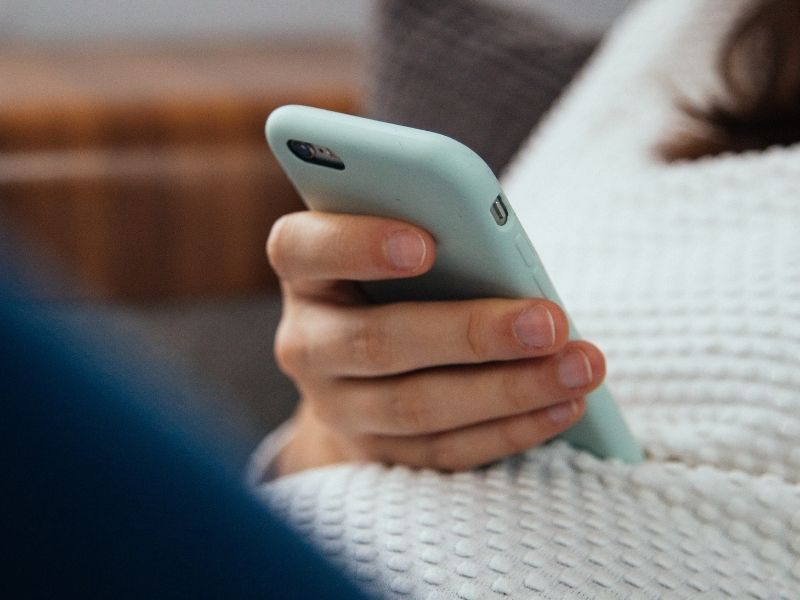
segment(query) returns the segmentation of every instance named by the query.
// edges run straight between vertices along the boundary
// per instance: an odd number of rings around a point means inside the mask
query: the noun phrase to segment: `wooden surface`
[[[272,279],[264,257],[263,246],[271,224],[280,215],[301,205],[268,151],[263,136],[263,122],[272,109],[286,103],[304,103],[346,112],[357,112],[363,60],[358,52],[348,47],[286,48],[252,45],[197,46],[189,47],[0,48],[0,209],[5,219],[40,251],[56,259],[76,278],[75,294],[104,298],[148,298],[192,294],[239,293],[269,286]]]

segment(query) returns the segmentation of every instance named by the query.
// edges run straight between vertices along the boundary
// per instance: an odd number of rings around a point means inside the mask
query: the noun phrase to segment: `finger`
[[[284,281],[333,280],[357,280],[362,281],[409,277],[424,273],[434,264],[435,244],[430,234],[412,225],[399,221],[375,217],[306,211],[283,216],[273,226],[267,244],[267,255],[274,270]]]
[[[601,383],[605,375],[605,361],[599,350],[587,342],[571,342],[557,355],[539,359],[512,361],[467,367],[449,367],[378,379],[359,379],[338,381],[328,387],[327,394],[311,394],[318,416],[336,427],[350,432],[385,435],[417,435],[440,432],[525,413],[584,396]]]
[[[436,366],[478,363],[543,356],[559,351],[567,343],[568,327],[566,316],[557,305],[546,300],[481,299],[468,301],[399,303],[391,305],[361,306],[338,309],[312,304],[305,306],[289,315],[285,333],[276,345],[276,351],[288,358],[294,372],[322,373],[343,377],[370,377],[390,375]]]
[[[373,436],[365,441],[369,453],[384,462],[449,471],[459,471],[479,466],[528,449],[556,436],[578,421],[585,410],[585,399],[578,398],[548,408],[442,433],[424,436],[409,437]]]

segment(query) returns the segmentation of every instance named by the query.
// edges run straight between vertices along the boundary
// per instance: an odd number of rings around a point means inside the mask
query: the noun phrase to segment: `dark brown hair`
[[[706,107],[680,102],[680,107],[691,123],[689,130],[674,136],[657,149],[666,160],[694,159],[727,151],[740,152],[800,142],[800,0],[754,0],[725,39],[719,57],[719,69],[724,95],[710,100]]]

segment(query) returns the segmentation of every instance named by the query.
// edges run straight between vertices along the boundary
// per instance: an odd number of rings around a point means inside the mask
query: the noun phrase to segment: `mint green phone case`
[[[309,208],[322,211],[390,217],[413,223],[431,232],[437,243],[437,259],[432,271],[416,278],[365,283],[367,295],[376,301],[468,299],[486,297],[543,297],[562,304],[494,174],[480,157],[466,146],[439,134],[303,106],[284,106],[274,111],[266,122],[266,135],[272,151]],[[602,458],[614,458],[633,463],[643,460],[641,449],[631,434],[606,386],[602,386],[587,396],[587,409],[581,421],[560,436],[575,446]],[[343,162],[343,170],[305,162],[289,149],[289,140],[307,142],[331,150]],[[499,198],[507,211],[507,221],[500,226],[491,210]],[[570,321],[570,339],[578,339],[578,332]]]

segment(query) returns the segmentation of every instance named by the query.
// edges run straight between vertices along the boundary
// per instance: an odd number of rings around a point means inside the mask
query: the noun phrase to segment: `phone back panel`
[[[371,282],[364,286],[371,299],[381,301],[461,299],[487,297],[541,297],[545,295],[523,260],[517,246],[526,236],[492,172],[482,159],[467,147],[447,137],[428,132],[305,107],[287,106],[274,111],[267,122],[267,134],[271,148],[307,205],[312,209],[396,218],[422,227],[433,235],[437,244],[437,260],[431,272],[412,279]],[[305,162],[293,154],[286,143],[290,139],[300,140],[331,148],[341,159],[346,168],[337,170]],[[503,227],[497,224],[490,210],[499,195],[510,213]]]

